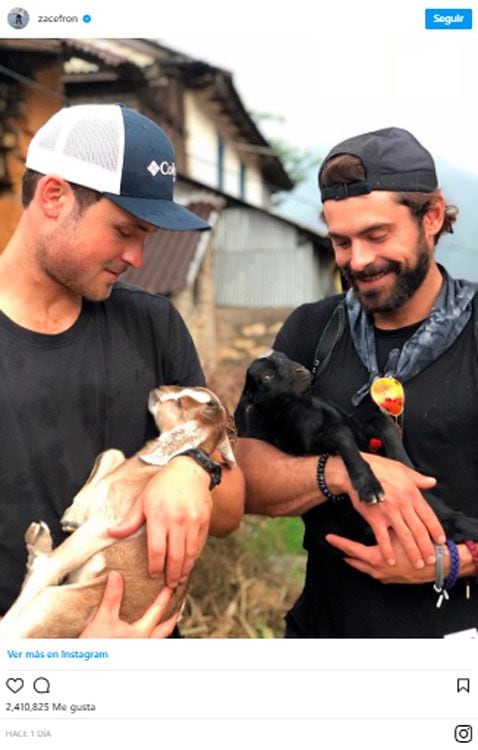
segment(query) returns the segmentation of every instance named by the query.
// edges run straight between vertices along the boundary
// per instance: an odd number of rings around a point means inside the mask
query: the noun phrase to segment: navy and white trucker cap
[[[321,165],[318,178],[322,202],[332,199],[339,200],[354,196],[362,195],[378,190],[397,192],[432,192],[437,189],[438,183],[434,161],[431,155],[409,131],[394,126],[350,138],[336,145],[327,155]],[[352,183],[332,185],[325,185],[322,178],[324,167],[334,156],[348,154],[358,157],[362,162],[365,172],[365,179]]]
[[[179,230],[201,230],[210,229],[209,225],[187,209],[173,201],[173,186],[176,176],[175,156],[173,146],[163,130],[150,119],[121,104],[84,104],[62,109],[53,115],[38,131],[32,139],[27,154],[26,167],[43,174],[54,175],[76,184],[98,191],[120,207],[140,219],[162,229]]]

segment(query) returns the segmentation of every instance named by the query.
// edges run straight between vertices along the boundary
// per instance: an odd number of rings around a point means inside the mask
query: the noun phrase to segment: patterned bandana
[[[442,287],[429,316],[408,340],[401,349],[396,348],[391,351],[384,369],[383,377],[394,377],[403,383],[410,379],[434,361],[451,346],[469,321],[472,311],[472,300],[478,288],[476,284],[466,281],[452,279],[441,265],[440,270],[443,275]],[[377,362],[374,329],[370,318],[363,310],[352,288],[347,293],[345,301],[352,339],[358,355],[369,373],[369,381],[360,388],[351,399],[354,406],[358,405],[368,393],[374,379],[381,376]]]

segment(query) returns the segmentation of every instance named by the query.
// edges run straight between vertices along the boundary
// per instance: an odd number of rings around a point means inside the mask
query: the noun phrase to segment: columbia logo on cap
[[[170,162],[164,161],[159,164],[154,160],[148,165],[147,170],[155,177],[160,171],[162,175],[167,176],[172,175],[174,182],[176,179],[176,166],[174,162]]]

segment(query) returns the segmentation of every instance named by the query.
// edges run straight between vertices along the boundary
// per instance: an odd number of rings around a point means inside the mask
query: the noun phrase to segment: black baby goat
[[[346,414],[343,410],[319,397],[313,390],[311,373],[303,366],[291,360],[281,352],[272,352],[270,355],[254,360],[248,369],[244,391],[236,413],[239,434],[247,435],[251,409],[257,409],[279,449],[293,455],[317,455],[325,452],[340,455],[361,501],[373,503],[383,500],[383,488],[367,462],[360,454],[360,450],[367,452],[370,438],[379,438],[386,456],[397,460],[412,468],[412,463],[406,452],[394,421],[369,399],[355,415]],[[440,520],[448,537],[456,542],[478,538],[478,519],[472,518],[459,511],[452,510],[434,494],[427,492],[426,498]]]

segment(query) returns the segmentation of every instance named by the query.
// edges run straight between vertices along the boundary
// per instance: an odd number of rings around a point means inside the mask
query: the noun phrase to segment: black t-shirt
[[[1,449],[0,546],[0,613],[5,612],[18,594],[25,573],[26,555],[23,535],[31,521],[42,520],[49,524],[56,546],[64,537],[59,522],[64,511],[87,478],[97,455],[108,448],[118,448],[129,457],[158,432],[147,409],[148,395],[151,389],[162,384],[204,385],[204,378],[192,340],[179,314],[167,299],[118,282],[107,300],[100,302],[84,302],[80,317],[67,331],[56,335],[40,334],[21,328],[0,312],[0,398],[2,418],[0,422]]]
[[[437,596],[430,584],[404,585],[383,584],[350,568],[324,539],[327,530],[340,524],[341,505],[324,502],[304,515],[305,530],[304,545],[309,554],[304,592],[287,617],[290,630],[300,637],[437,637],[478,625],[478,585],[471,585],[471,599],[465,597],[465,583],[462,578],[452,590],[449,601],[438,610],[435,605]],[[471,319],[461,334],[445,353],[415,377],[405,383],[404,444],[418,471],[437,477],[438,482],[436,493],[450,506],[478,517],[478,381],[477,354]],[[277,336],[273,347],[312,370],[315,349],[324,328],[341,297],[336,296],[317,303],[303,305],[292,313]],[[317,376],[316,387],[320,395],[349,410],[352,396],[369,376],[357,355],[347,324],[327,366]],[[392,348],[403,344],[417,327],[413,326],[397,331],[375,331],[379,363],[384,362]],[[259,430],[249,436],[268,440],[268,436]]]

